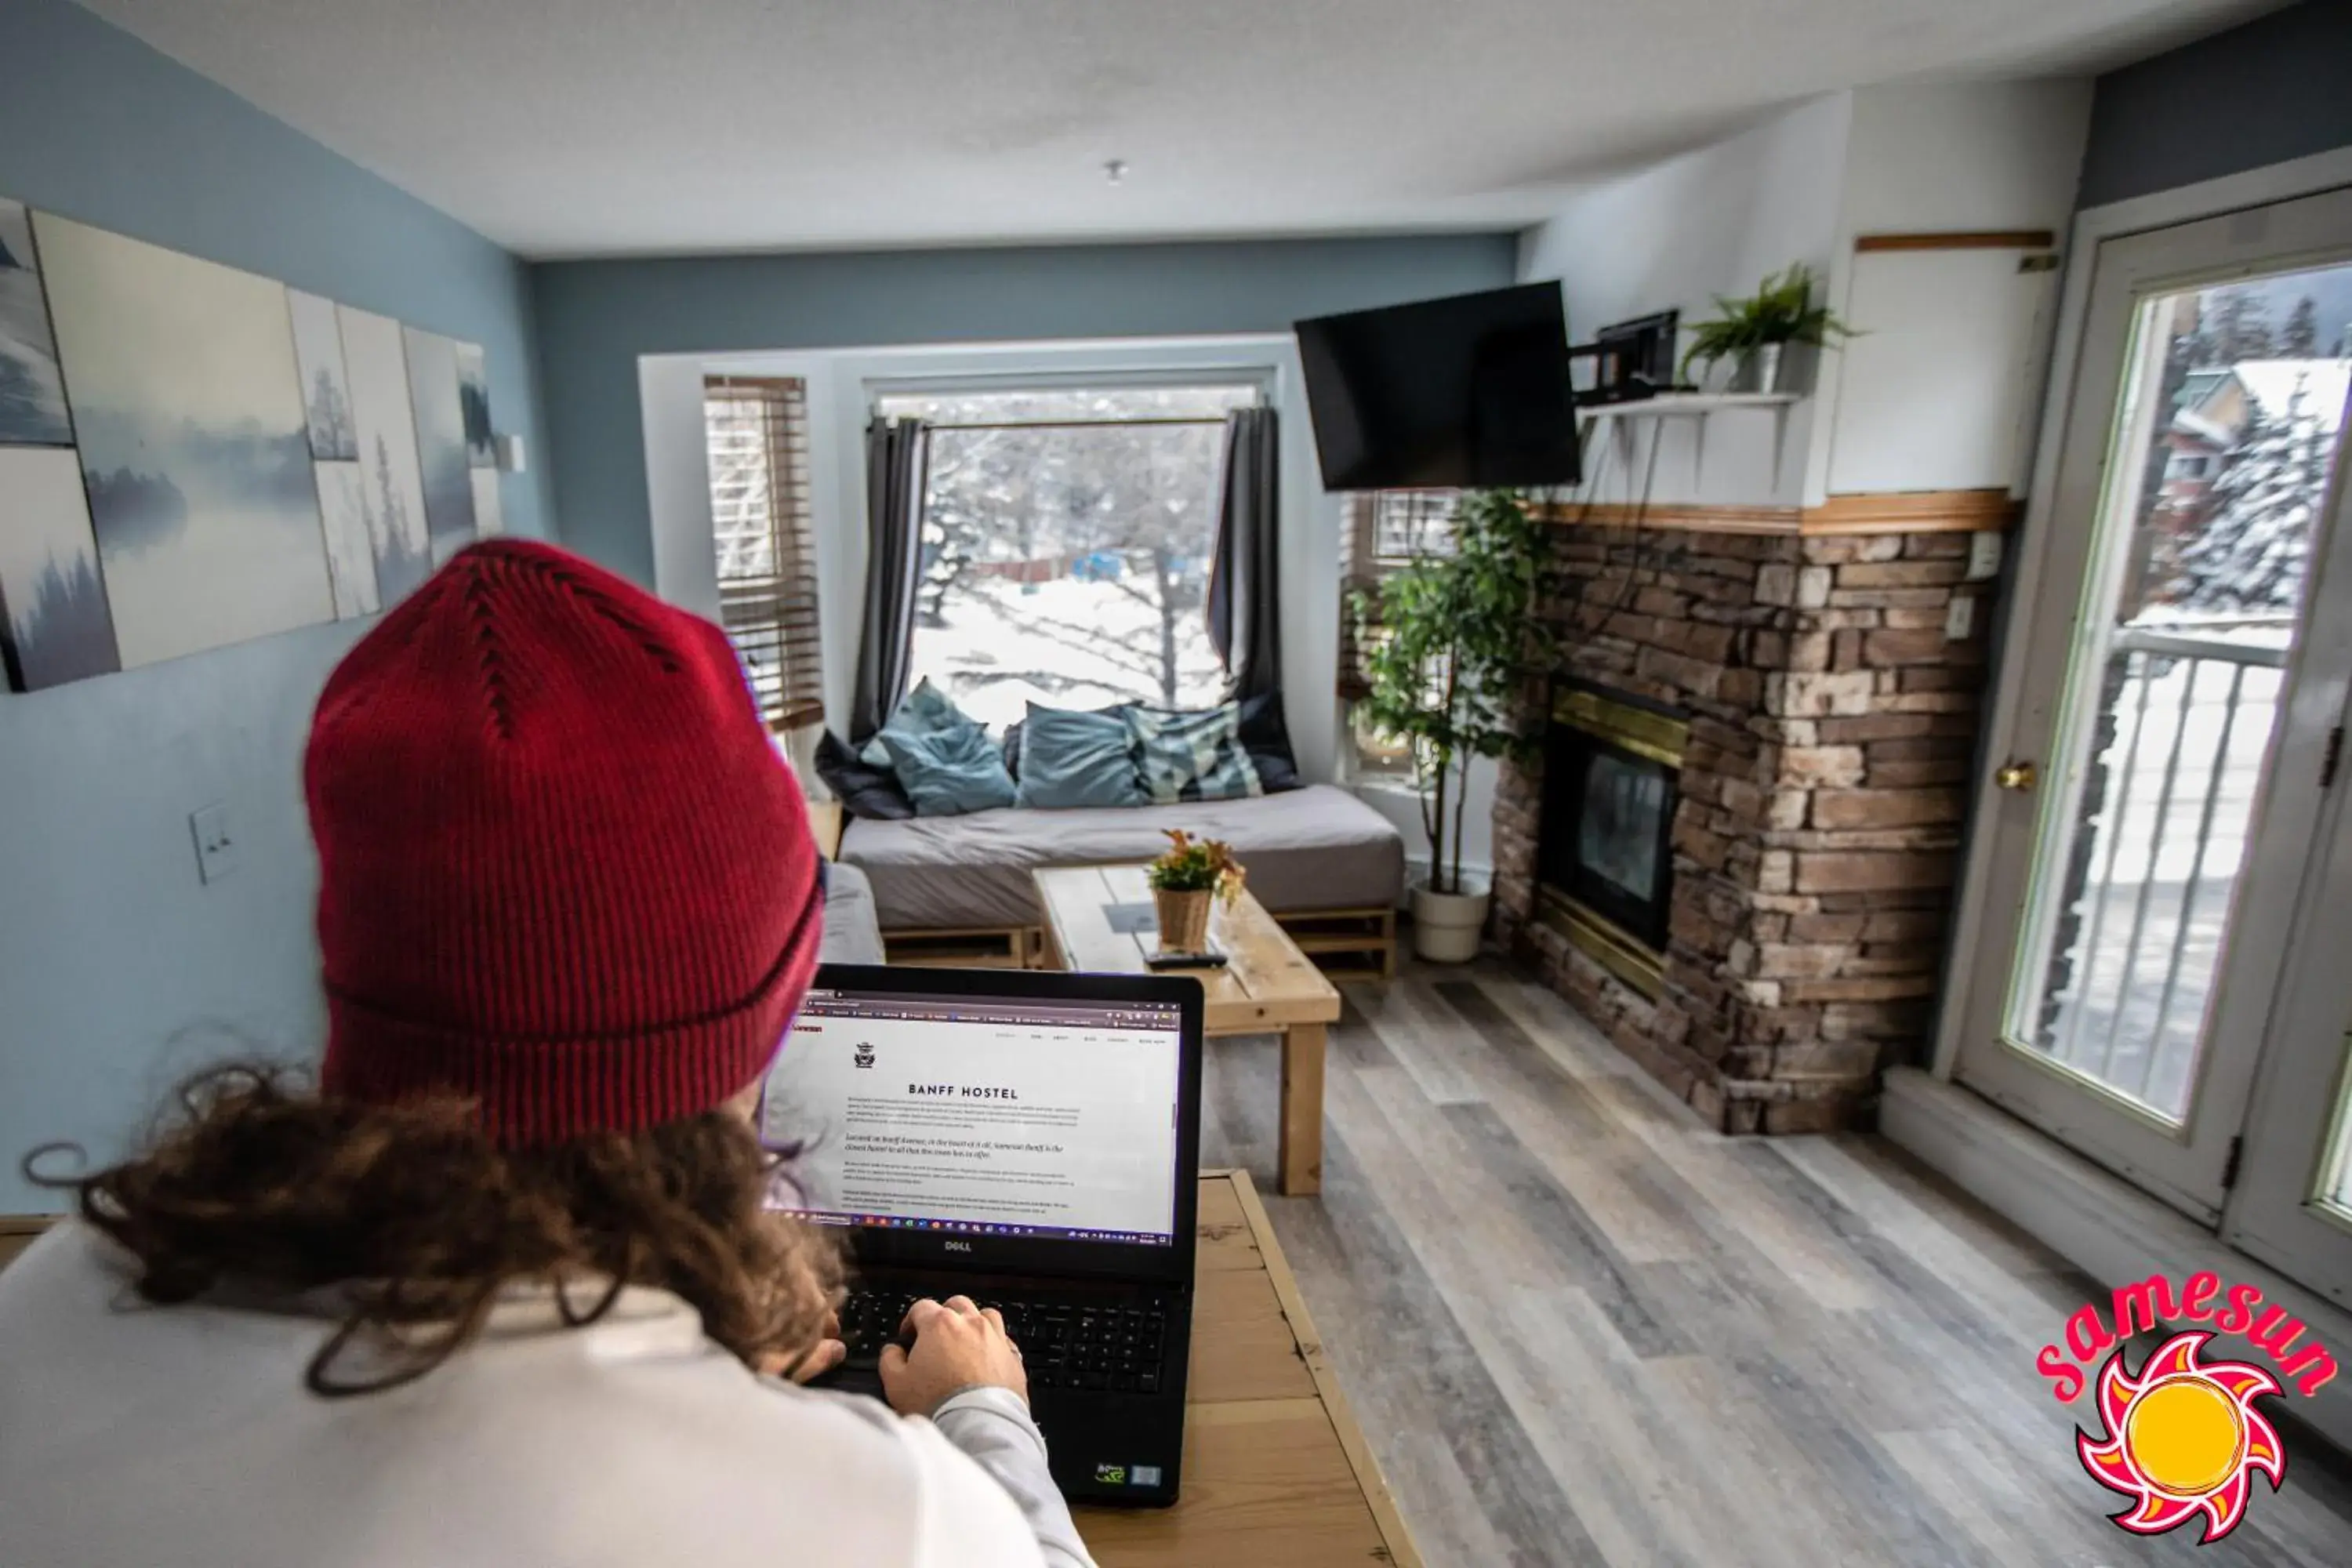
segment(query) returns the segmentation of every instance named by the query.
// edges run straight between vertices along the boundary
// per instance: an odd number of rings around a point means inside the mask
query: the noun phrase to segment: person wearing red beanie
[[[318,937],[328,1031],[315,1089],[268,1064],[218,1068],[183,1090],[183,1116],[129,1161],[48,1184],[74,1192],[78,1209],[0,1276],[0,1563],[15,1567],[171,1561],[178,1568],[696,1563],[701,1568],[1010,1568],[1091,1563],[1048,1476],[1015,1349],[996,1316],[961,1298],[911,1314],[912,1351],[885,1365],[889,1405],[797,1386],[838,1360],[839,1251],[822,1233],[763,1206],[778,1164],[751,1131],[761,1086],[818,963],[825,875],[798,784],[765,731],[725,634],[560,548],[505,538],[472,545],[381,620],[331,673],[316,710],[302,778],[319,858]]]

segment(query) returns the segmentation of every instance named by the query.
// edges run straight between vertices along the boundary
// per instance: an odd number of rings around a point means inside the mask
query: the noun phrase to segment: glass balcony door
[[[2021,627],[2005,653],[2011,700],[1977,825],[1992,841],[1983,869],[1981,946],[1963,995],[1958,1078],[2200,1221],[2221,1221],[2265,1034],[2282,987],[2327,795],[2352,661],[2352,578],[2337,478],[2352,344],[2320,321],[2352,313],[2352,194],[2338,193],[2105,242],[2095,254],[2046,532],[2019,584]]]

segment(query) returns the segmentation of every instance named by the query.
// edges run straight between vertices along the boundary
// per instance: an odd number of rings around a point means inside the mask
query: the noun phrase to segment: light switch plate
[[[216,882],[235,869],[238,860],[237,846],[226,803],[216,803],[193,812],[189,819],[195,848],[200,879],[206,884]]]

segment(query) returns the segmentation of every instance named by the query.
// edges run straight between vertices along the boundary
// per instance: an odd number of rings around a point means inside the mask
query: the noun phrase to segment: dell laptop
[[[841,1319],[850,1360],[823,1384],[879,1393],[878,1359],[914,1300],[963,1294],[1001,1310],[1024,1361],[1032,1408],[1046,1438],[1055,1481],[1072,1501],[1164,1506],[1177,1498],[1192,1304],[1202,1028],[1201,987],[1189,978],[825,965],[821,968],[764,1086],[759,1122],[763,1144],[787,1155],[770,1204],[848,1233],[856,1275]]]

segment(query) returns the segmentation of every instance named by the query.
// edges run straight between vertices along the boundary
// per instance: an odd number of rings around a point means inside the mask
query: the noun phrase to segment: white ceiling
[[[90,9],[506,246],[533,257],[1123,237],[1277,235],[1514,226],[1544,216],[1562,187],[1628,161],[1696,142],[1785,100],[1916,75],[2046,74],[2106,67],[2265,8],[2275,0],[84,0]],[[1130,167],[1115,187],[1101,166],[1116,157]]]

